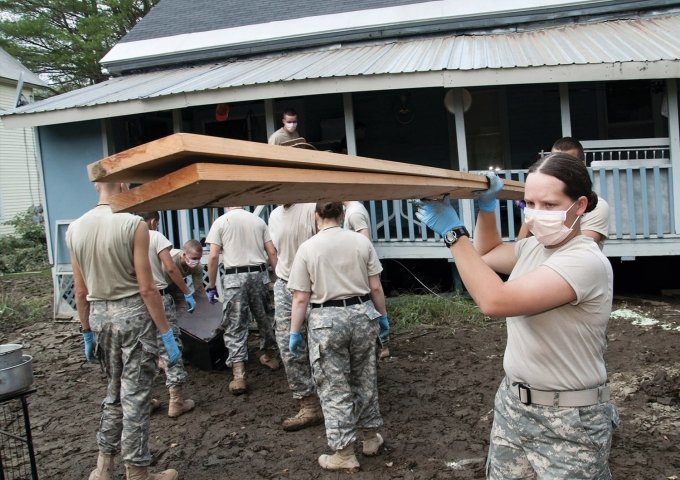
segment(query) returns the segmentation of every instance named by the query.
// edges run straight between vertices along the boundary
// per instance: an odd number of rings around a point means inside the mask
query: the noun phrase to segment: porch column
[[[561,116],[561,121],[562,137],[571,137],[572,135],[570,115],[569,88],[569,83],[560,83],[559,86],[560,106]]]
[[[674,219],[675,233],[680,234],[680,208],[677,207],[677,199],[680,194],[680,124],[678,104],[678,88],[676,79],[666,79],[667,87],[668,115],[669,127],[669,138],[670,156],[672,168],[672,177],[673,193],[675,198]]]
[[[103,158],[108,156],[113,153],[113,136],[112,136],[110,119],[101,119],[100,122],[101,129],[102,149]]]
[[[265,115],[266,130],[267,134],[267,140],[277,129],[275,121],[274,114],[273,99],[264,99]]]
[[[353,109],[352,92],[347,92],[343,94],[344,119],[345,121],[345,132],[347,151],[348,155],[357,155],[355,131],[355,125]]]
[[[175,246],[177,248],[182,248],[185,242],[192,238],[190,223],[190,211],[186,209],[178,210],[178,224],[180,244]],[[182,112],[179,108],[172,111],[173,133],[178,133],[182,132]]]
[[[455,128],[457,143],[459,170],[465,172],[469,171],[466,142],[464,114],[463,92],[462,88],[453,88],[453,111],[455,122]],[[462,201],[462,207],[460,213],[460,218],[467,227],[472,227],[474,216],[474,202],[471,200]]]

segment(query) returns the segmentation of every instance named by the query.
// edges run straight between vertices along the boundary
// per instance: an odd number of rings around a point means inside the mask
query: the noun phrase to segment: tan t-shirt
[[[154,230],[150,230],[149,253],[149,258],[155,286],[159,289],[166,289],[173,280],[167,281],[161,260],[160,261],[159,254],[164,250],[170,250],[172,246],[171,242],[163,235],[159,232]]]
[[[316,203],[304,203],[302,204],[294,204],[287,208],[282,205],[274,209],[270,215],[268,228],[273,244],[277,251],[278,260],[276,270],[276,276],[287,282],[295,255],[300,245],[316,233],[315,211]]]
[[[609,230],[609,224],[610,208],[608,203],[602,198],[598,196],[598,202],[596,206],[592,211],[587,213],[582,216],[580,225],[581,231],[588,230],[602,234],[605,240],[608,236]],[[604,240],[602,242],[597,242],[601,250],[603,248]]]
[[[78,262],[88,293],[87,299],[91,301],[98,300],[117,300],[140,293],[135,273],[133,255],[134,235],[139,223],[143,221],[140,217],[125,213],[113,214],[109,207],[103,206],[90,210],[71,224],[66,233],[67,246]]]
[[[508,339],[504,358],[504,370],[512,381],[524,382],[537,389],[556,391],[590,389],[605,382],[607,377],[604,357],[606,346],[606,332],[612,305],[613,285],[613,273],[609,261],[591,239],[580,235],[558,249],[547,249],[532,237],[517,242],[515,249],[518,261],[508,279],[521,282],[522,275],[543,265],[555,270],[574,290],[577,297],[575,301],[536,315],[511,317],[507,318]]]
[[[379,274],[382,269],[377,253],[371,242],[361,234],[336,227],[332,227],[321,231],[301,245],[297,252],[292,266],[288,284],[288,289],[307,292],[311,292],[310,303],[321,303],[332,300],[364,295],[370,292],[368,277]]]
[[[205,243],[218,245],[222,247],[222,262],[225,268],[240,266],[249,266],[265,264],[269,261],[264,247],[265,243],[271,240],[267,226],[263,220],[254,214],[241,209],[234,209],[227,212],[215,220],[208,233]]]
[[[358,201],[351,201],[345,209],[344,220],[344,228],[349,229],[353,231],[358,232],[364,229],[368,229],[370,233],[370,215],[362,203]]]
[[[280,145],[285,142],[299,138],[301,138],[297,130],[291,133],[288,132],[282,127],[271,135],[268,141],[268,144],[276,145]]]
[[[200,262],[196,267],[191,268],[183,264],[181,260],[183,250],[179,249],[171,249],[170,253],[173,263],[183,278],[191,274],[194,294],[201,294],[204,292],[203,283],[203,266]],[[164,275],[165,279],[168,284],[167,290],[173,297],[176,304],[184,302],[184,295],[180,289],[174,283],[165,270],[164,271]]]

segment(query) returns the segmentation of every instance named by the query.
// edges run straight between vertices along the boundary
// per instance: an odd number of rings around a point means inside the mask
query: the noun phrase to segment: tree
[[[17,58],[31,71],[47,76],[55,90],[62,92],[101,82],[107,79],[100,66],[98,61],[160,0],[0,0],[0,46]]]

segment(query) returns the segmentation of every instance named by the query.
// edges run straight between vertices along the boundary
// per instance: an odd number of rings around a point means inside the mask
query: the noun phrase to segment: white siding
[[[11,219],[18,213],[23,212],[32,205],[40,205],[41,201],[38,162],[33,128],[27,128],[11,129],[5,128],[0,119],[0,235],[12,233],[13,228],[3,223]],[[14,108],[16,85],[0,82],[0,110]],[[32,95],[30,89],[24,89],[24,96],[29,99]]]

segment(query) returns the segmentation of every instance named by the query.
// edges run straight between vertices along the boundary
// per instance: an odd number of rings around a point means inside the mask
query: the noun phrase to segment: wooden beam
[[[488,187],[486,178],[478,175],[469,175],[465,178],[449,179],[400,174],[369,172],[352,172],[242,165],[195,163],[117,195],[110,200],[114,211],[174,210],[192,208],[327,201],[432,198],[448,194],[454,198],[471,198]],[[506,199],[523,199],[523,186],[507,186],[504,191]]]
[[[156,179],[194,163],[214,163],[313,169],[412,175],[453,180],[479,180],[478,175],[451,170],[377,159],[272,145],[261,143],[184,133],[177,133],[113,155],[88,165],[88,174],[91,181],[142,183]],[[506,185],[516,188],[522,188],[521,182],[506,181]]]

